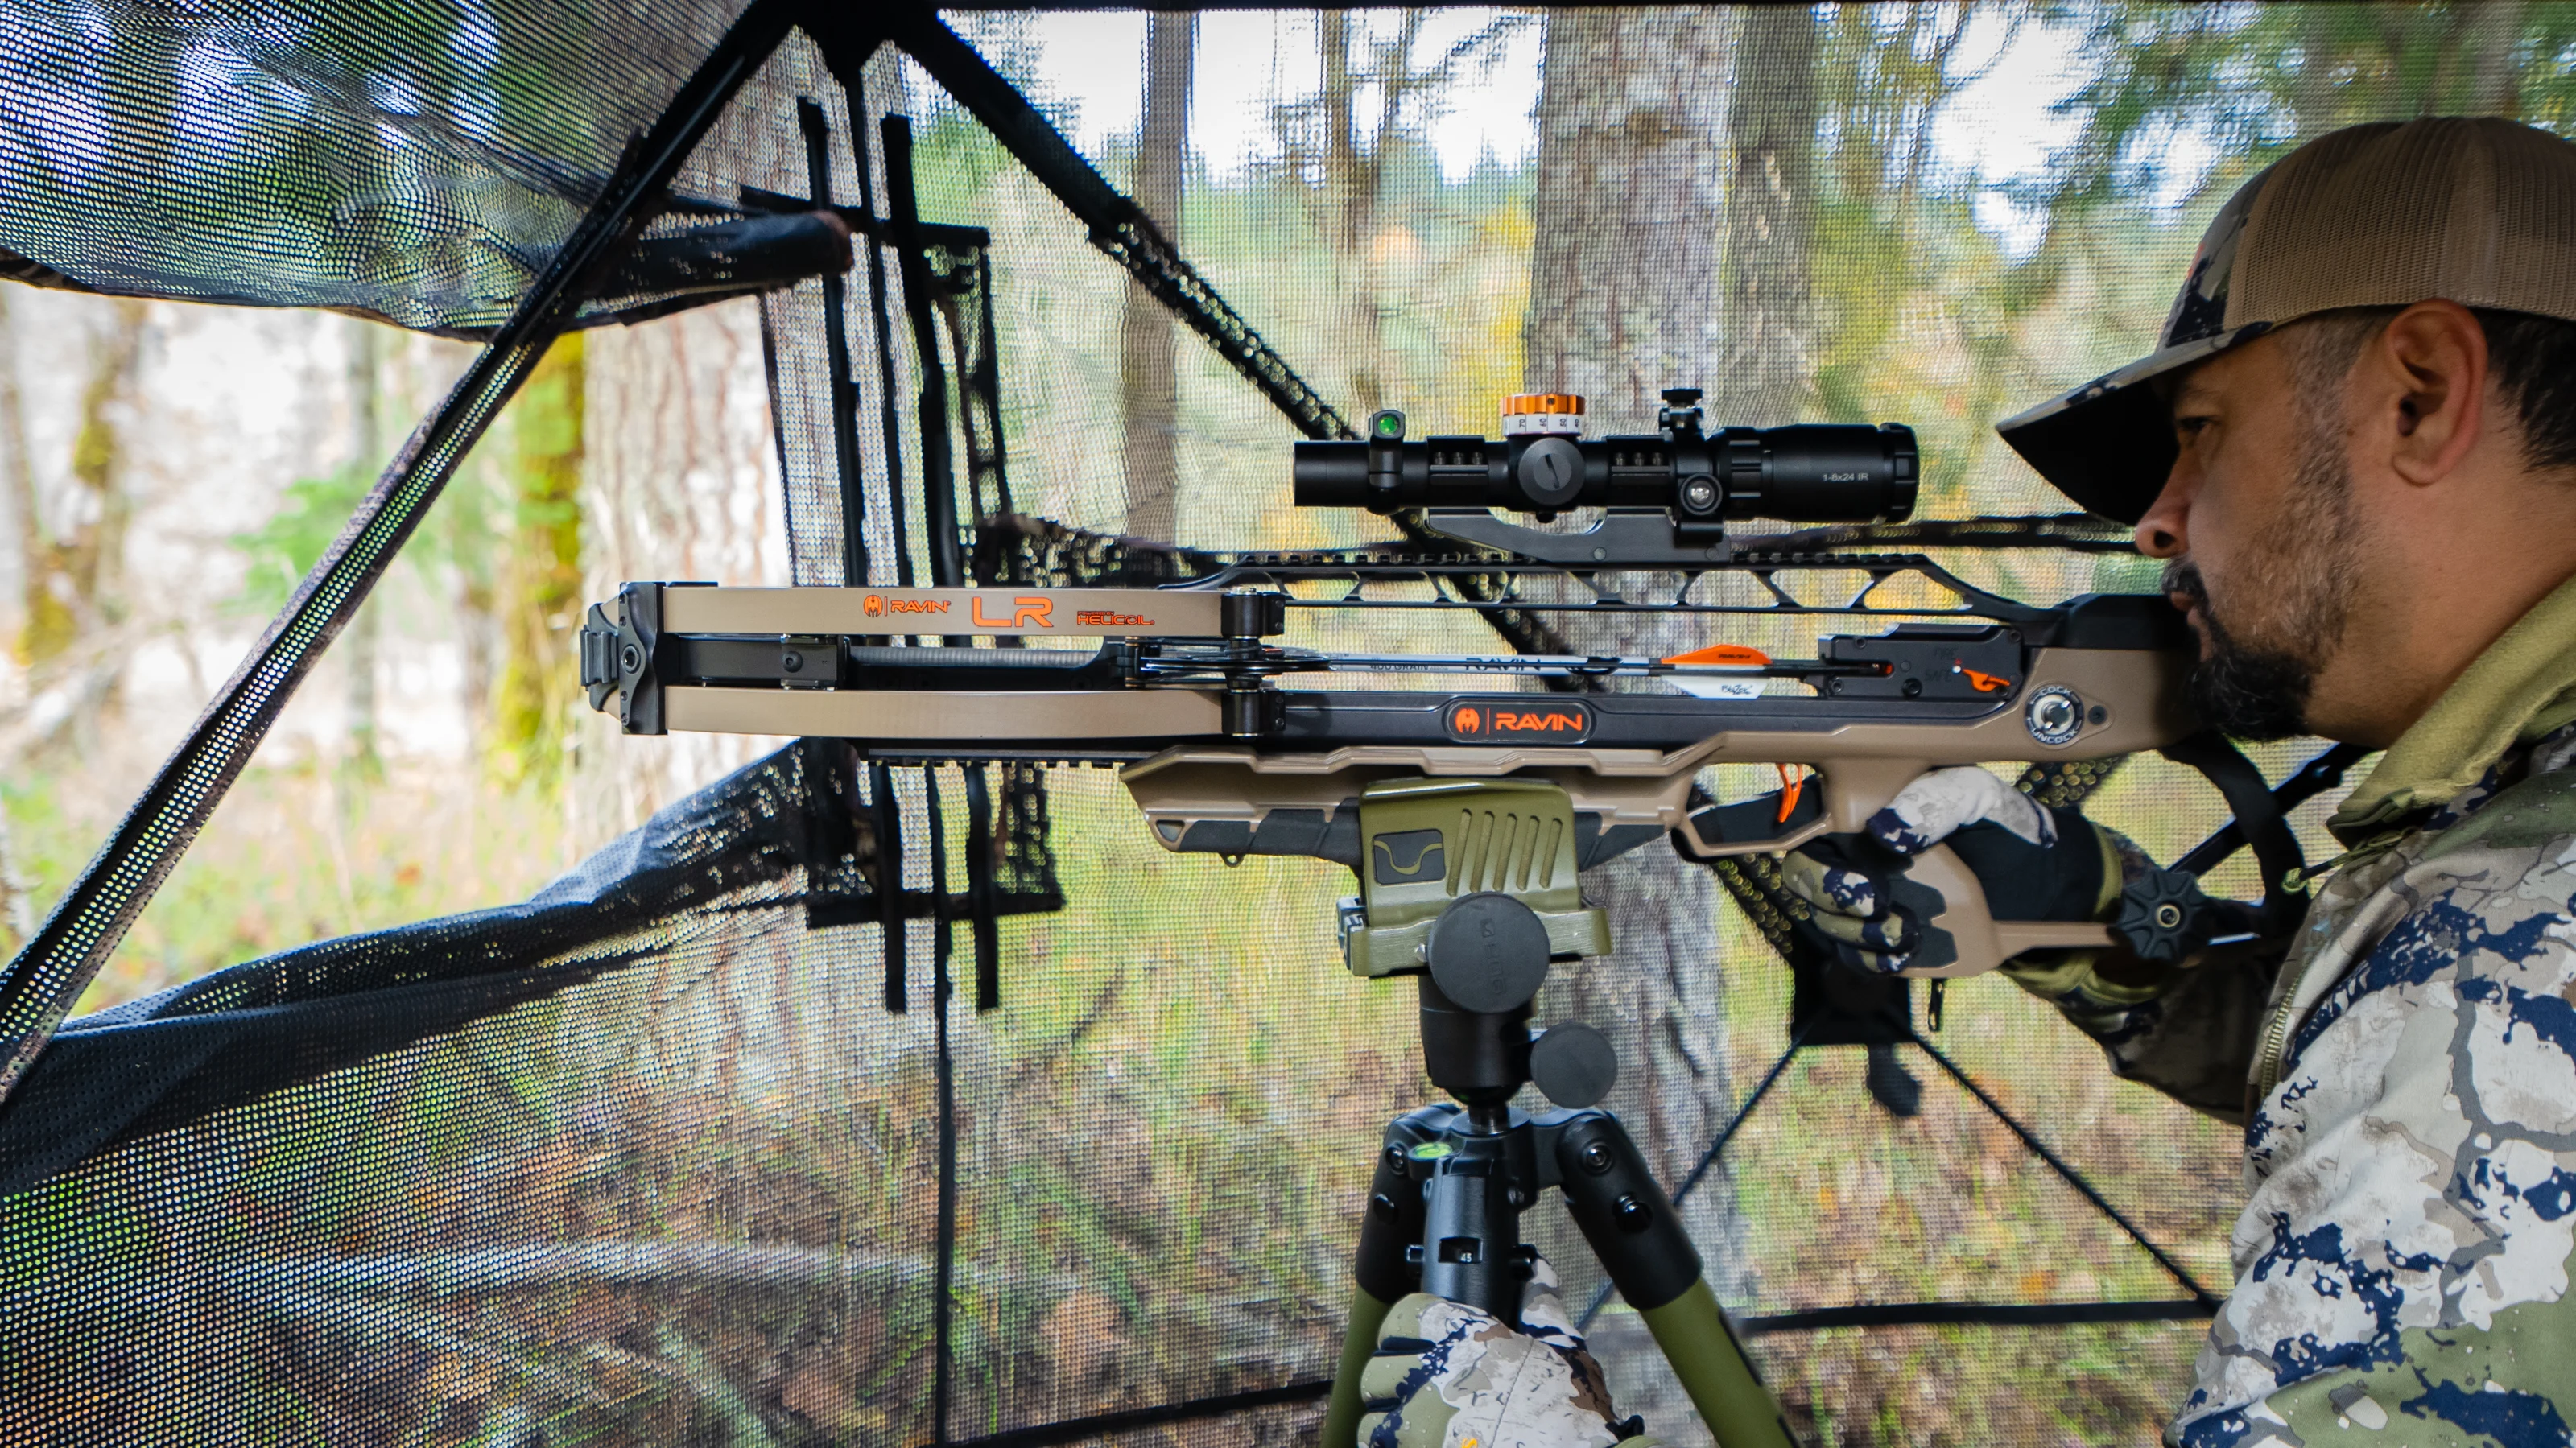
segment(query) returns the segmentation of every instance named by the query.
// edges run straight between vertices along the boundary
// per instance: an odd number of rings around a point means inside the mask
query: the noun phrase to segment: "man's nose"
[[[2186,524],[2189,511],[2189,491],[2182,478],[2183,468],[2179,460],[2159,494],[2135,526],[2133,535],[2136,547],[2147,557],[2162,559],[2178,557],[2188,550]]]

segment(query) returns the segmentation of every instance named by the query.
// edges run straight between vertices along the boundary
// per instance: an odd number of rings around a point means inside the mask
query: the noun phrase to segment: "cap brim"
[[[2269,323],[2254,323],[2163,349],[1999,424],[1997,433],[2047,481],[2085,510],[2132,525],[2144,516],[2165,483],[2177,452],[2166,401],[2151,384],[2155,379],[2188,366],[2269,330]]]

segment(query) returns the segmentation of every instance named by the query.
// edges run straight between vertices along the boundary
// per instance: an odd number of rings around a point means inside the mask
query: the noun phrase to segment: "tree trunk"
[[[372,597],[358,609],[339,645],[345,661],[348,764],[363,775],[372,775],[382,767],[378,750],[377,671],[382,609]],[[348,377],[351,468],[371,474],[384,463],[379,422],[379,323],[353,318],[344,323],[349,330]]]
[[[1725,17],[1692,12],[1561,9],[1547,12],[1539,103],[1531,298],[1524,339],[1525,389],[1585,394],[1592,432],[1649,430],[1661,387],[1722,382],[1717,239],[1727,234],[1718,189],[1726,170]],[[1552,1008],[1611,1033],[1623,1063],[1614,1103],[1667,1184],[1685,1176],[1732,1110],[1715,925],[1720,895],[1707,871],[1655,843],[1589,874],[1586,889],[1612,916],[1614,957],[1567,973]],[[1711,1178],[1683,1208],[1721,1297],[1740,1301],[1742,1279],[1725,1182]],[[1688,620],[1631,615],[1576,639],[1578,648],[1666,654],[1701,641]],[[1687,1408],[1622,1404],[1622,1410],[1668,1415]]]
[[[26,621],[29,591],[43,575],[41,558],[44,532],[31,450],[27,439],[23,399],[19,381],[17,335],[14,321],[0,297],[0,497],[5,497],[14,544],[15,577],[8,625],[11,637],[20,637]]]
[[[2459,32],[2469,72],[2463,111],[2468,114],[2513,117],[2520,115],[2520,77],[2516,53],[2527,19],[2527,0],[2489,0],[2485,4],[2461,8],[2453,21]]]
[[[574,695],[572,640],[581,609],[581,465],[584,451],[585,333],[560,336],[523,386],[511,409],[515,431],[510,528],[500,590],[504,657],[497,685],[494,764],[506,783],[552,785],[560,769],[568,704]]]
[[[1354,66],[1350,52],[1354,37],[1348,13],[1325,10],[1317,15],[1322,66],[1319,108],[1324,130],[1320,159],[1323,230],[1335,256],[1337,276],[1342,280],[1337,339],[1343,359],[1344,395],[1355,419],[1377,410],[1386,400],[1382,360],[1381,324],[1366,247],[1376,228],[1378,169],[1373,152],[1363,150],[1358,133],[1357,102],[1361,86],[1373,79],[1366,66]],[[1381,149],[1392,137],[1382,133],[1372,143]],[[1395,83],[1395,76],[1377,76],[1380,85]]]
[[[777,455],[771,436],[758,303],[743,299],[590,335],[585,367],[589,445],[582,463],[583,600],[604,601],[625,581],[644,579],[712,580],[731,585],[783,585],[791,581]],[[653,811],[776,747],[776,739],[689,733],[632,740],[620,734],[615,717],[591,711],[566,676],[557,682],[574,716],[571,734],[578,742],[569,797],[575,851],[584,854],[643,822]]]
[[[1769,426],[1803,421],[1814,395],[1813,287],[1810,266],[1815,217],[1815,140],[1819,119],[1814,77],[1819,24],[1808,6],[1753,6],[1742,15],[1734,62],[1733,161],[1726,216],[1727,356],[1707,382],[1715,419]]]
[[[121,582],[122,545],[131,507],[124,488],[123,455],[116,424],[130,391],[149,312],[145,302],[121,299],[110,308],[107,332],[93,341],[88,375],[81,396],[71,466],[73,494],[62,523],[49,533],[31,558],[26,594],[27,614],[20,637],[20,656],[32,666],[55,658],[116,611],[116,595]]]
[[[1524,339],[1524,385],[1532,391],[1570,390],[1588,398],[1592,431],[1651,429],[1658,390],[1669,386],[1716,385],[1722,360],[1718,238],[1725,234],[1721,190],[1726,173],[1723,17],[1680,11],[1550,10],[1545,21],[1534,197],[1532,283]]]
[[[1176,337],[1170,312],[1132,280],[1127,287],[1122,334],[1121,381],[1128,534],[1168,541],[1176,536]],[[1182,242],[1189,110],[1195,47],[1195,15],[1159,11],[1150,17],[1147,43],[1144,109],[1134,183],[1134,198],[1173,243]]]

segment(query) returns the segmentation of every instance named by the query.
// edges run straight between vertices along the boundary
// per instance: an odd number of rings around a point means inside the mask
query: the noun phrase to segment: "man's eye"
[[[2215,419],[2207,416],[2186,416],[2176,418],[2174,424],[2177,434],[2186,441],[2193,440],[2200,436],[2203,431],[2215,423]]]

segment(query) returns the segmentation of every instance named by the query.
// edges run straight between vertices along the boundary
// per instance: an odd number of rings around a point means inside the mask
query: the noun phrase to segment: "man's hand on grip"
[[[1362,1448],[1655,1448],[1637,1420],[1617,1421],[1602,1371],[1586,1349],[1558,1298],[1552,1268],[1539,1259],[1524,1295],[1521,1329],[1515,1330],[1482,1309],[1416,1292],[1394,1305],[1380,1330],[1379,1351],[1362,1374],[1361,1391],[1367,1411],[1358,1428]]]
[[[1998,920],[2096,920],[2120,882],[2116,857],[2106,835],[2072,809],[2048,810],[1983,768],[1968,766],[1930,771],[1906,787],[1857,834],[1821,837],[1783,856],[1783,884],[1813,911],[1803,927],[1845,964],[1889,974],[1907,968],[1929,918],[1944,908],[1936,895],[1903,875],[1910,858],[1947,843],[1981,883],[1990,915]]]

